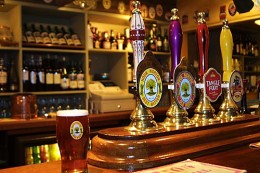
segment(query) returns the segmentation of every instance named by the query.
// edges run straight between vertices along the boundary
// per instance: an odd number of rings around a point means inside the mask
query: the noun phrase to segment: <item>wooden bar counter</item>
[[[255,149],[249,148],[248,144],[243,146],[232,149],[204,156],[196,158],[193,158],[193,160],[198,161],[225,166],[241,169],[247,170],[248,173],[260,173],[260,167],[259,163],[260,157],[260,149]],[[0,173],[33,173],[31,172],[38,173],[44,173],[48,172],[53,173],[60,173],[61,171],[61,165],[60,161],[55,161],[47,163],[30,165],[11,168],[5,169],[0,170]],[[100,168],[89,165],[88,167],[89,173],[125,173],[129,171],[121,171],[117,170]]]

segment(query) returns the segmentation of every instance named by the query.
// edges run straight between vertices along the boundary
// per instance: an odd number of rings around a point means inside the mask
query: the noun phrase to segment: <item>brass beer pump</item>
[[[196,124],[196,126],[200,125],[204,125],[212,123],[214,123],[217,119],[214,108],[211,105],[211,104],[204,91],[203,78],[203,77],[205,73],[208,69],[208,57],[209,37],[209,32],[206,24],[205,17],[205,12],[198,12],[198,16],[197,23],[198,23],[197,30],[197,40],[199,52],[199,71],[198,82],[195,87],[199,89],[199,102],[196,108],[195,108],[193,117],[191,119],[192,122]]]
[[[221,120],[222,121],[228,121],[232,120],[243,117],[239,114],[237,105],[231,97],[230,89],[229,84],[230,86],[230,80],[233,69],[232,66],[232,53],[233,43],[232,34],[228,25],[228,21],[224,19],[222,30],[220,36],[220,46],[222,55],[223,67],[223,81],[222,86],[224,95],[224,99],[220,107],[219,106],[219,111],[217,115]]]
[[[145,27],[143,19],[143,17],[142,19],[140,8],[139,10],[140,2],[138,1],[133,1],[132,5],[133,5],[134,9],[132,11],[132,16],[130,24],[130,35],[131,43],[133,48],[134,66],[134,71],[133,78],[135,85],[136,106],[132,113],[130,117],[131,121],[130,125],[128,126],[128,130],[133,131],[147,131],[156,130],[158,127],[157,123],[153,120],[154,116],[150,110],[145,107],[141,104],[140,98],[137,92],[137,67],[140,62],[144,59],[144,49]]]
[[[172,15],[171,19],[169,26],[169,42],[171,53],[171,73],[170,77],[172,81],[172,85],[169,85],[169,90],[171,97],[171,105],[168,110],[167,109],[166,116],[167,116],[162,124],[166,127],[174,127],[187,126],[191,125],[191,123],[188,117],[188,112],[177,104],[176,99],[174,94],[174,72],[176,67],[180,62],[180,56],[182,44],[183,35],[181,26],[178,15],[177,16],[178,10],[177,8],[173,8],[171,11]]]

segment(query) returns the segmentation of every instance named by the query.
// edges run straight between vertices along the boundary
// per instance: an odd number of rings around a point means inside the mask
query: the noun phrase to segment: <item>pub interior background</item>
[[[130,124],[130,116],[135,104],[132,88],[133,53],[129,45],[129,25],[131,1],[127,0],[116,1],[104,0],[87,0],[90,6],[81,8],[78,4],[68,0],[29,0],[25,1],[13,0],[2,0],[0,10],[0,72],[6,74],[5,79],[0,81],[0,168],[45,162],[59,159],[59,152],[56,144],[55,125],[55,112],[60,109],[81,108],[88,109],[91,115],[91,133],[92,137],[96,135],[98,130],[111,127],[124,126]],[[211,1],[203,0],[195,1],[173,0],[141,0],[141,6],[142,13],[146,27],[146,36],[147,41],[146,50],[153,50],[154,54],[161,64],[165,75],[163,86],[165,90],[161,101],[157,107],[153,109],[156,121],[161,122],[165,118],[165,114],[170,105],[170,97],[167,87],[170,65],[170,52],[167,46],[168,29],[172,8],[178,8],[183,31],[183,42],[181,55],[188,57],[189,65],[198,71],[198,52],[195,37],[196,24],[194,16],[196,11],[206,11],[206,21],[209,28],[210,37],[209,46],[209,67],[213,67],[222,75],[222,61],[219,40],[223,19],[228,19],[234,42],[233,57],[233,67],[240,71],[243,78],[248,79],[247,91],[247,104],[249,111],[254,112],[258,107],[258,97],[260,82],[260,60],[258,51],[260,38],[259,27],[253,22],[260,17],[260,4],[256,4],[249,12],[242,12],[234,11],[234,0],[215,0]],[[31,111],[36,109],[22,106],[15,105],[15,100],[23,96],[27,105],[37,104],[37,112],[30,117],[13,117],[16,111]],[[67,37],[64,43],[50,38],[46,40],[44,33],[68,34],[77,36],[79,40],[70,44]],[[104,90],[113,93],[105,99],[93,93],[100,88],[100,83],[92,81],[100,81],[106,86],[113,86],[113,90]],[[213,105],[217,109],[224,98],[220,97]],[[122,40],[122,50],[118,50],[120,45],[112,46],[117,39],[117,45]],[[45,74],[44,81],[39,77],[41,73]],[[156,45],[157,40],[161,41],[161,45]],[[194,108],[189,110],[190,117]],[[60,79],[55,80],[57,73]],[[23,78],[26,73],[29,78]],[[71,83],[65,83],[69,78]],[[197,98],[195,105],[199,102]],[[31,38],[32,34],[36,38]]]

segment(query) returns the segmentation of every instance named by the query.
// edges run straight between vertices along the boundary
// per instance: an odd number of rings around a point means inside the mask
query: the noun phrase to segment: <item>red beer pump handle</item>
[[[205,18],[205,13],[203,12],[199,12],[198,15],[197,36],[197,40],[199,52],[199,71],[198,76],[199,74],[199,82],[202,82],[204,73],[208,70],[208,57],[209,39],[209,33],[208,28],[205,21],[204,16]]]

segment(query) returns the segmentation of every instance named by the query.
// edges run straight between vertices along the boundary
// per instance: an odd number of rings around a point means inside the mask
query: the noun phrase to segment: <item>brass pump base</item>
[[[170,107],[169,108],[166,113],[166,117],[167,116],[162,124],[165,127],[176,127],[191,126],[193,125],[189,118],[188,117],[188,112],[180,107],[176,102],[174,97],[171,102],[172,102]]]
[[[127,128],[130,131],[156,131],[160,129],[156,122],[152,119],[154,119],[154,116],[150,110],[143,107],[141,103],[140,102],[139,98],[137,98],[136,106],[131,115],[130,119],[132,120],[130,124]]]
[[[229,88],[223,88],[224,95],[224,99],[220,107],[219,106],[219,111],[217,115],[221,120],[222,121],[232,121],[236,119],[239,119],[244,117],[244,115],[239,114],[237,105],[236,104],[231,97],[230,91]]]
[[[203,88],[201,88],[200,91],[200,95],[199,104],[197,106],[194,111],[194,115],[191,119],[191,120],[196,126],[201,125],[205,125],[215,123],[220,121],[220,119],[214,114],[215,112],[214,108],[211,105],[209,100],[204,94]]]

